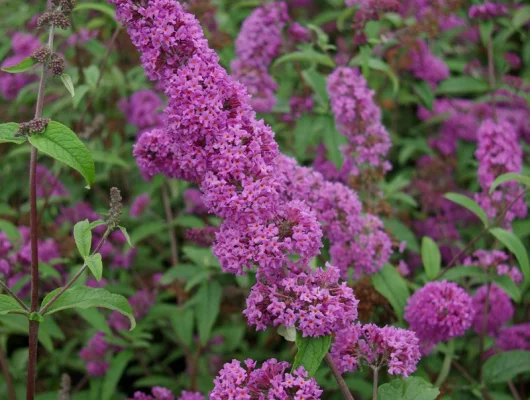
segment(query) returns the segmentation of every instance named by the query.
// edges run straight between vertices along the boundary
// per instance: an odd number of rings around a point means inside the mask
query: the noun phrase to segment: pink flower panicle
[[[104,332],[97,332],[89,341],[86,346],[82,348],[79,354],[80,358],[85,361],[88,374],[93,377],[98,377],[105,376],[109,366],[109,362],[105,360],[107,354],[112,351],[111,347],[104,339],[105,335]]]
[[[219,231],[219,227],[208,226],[203,228],[191,228],[186,230],[185,233],[186,240],[191,242],[201,247],[211,247],[215,242],[217,234]]]
[[[335,116],[336,125],[340,133],[346,137],[348,142],[342,149],[343,155],[347,162],[351,163],[350,174],[358,176],[364,168],[376,169],[383,174],[392,168],[386,157],[391,145],[389,134],[381,122],[381,111],[373,101],[374,91],[368,88],[366,80],[357,69],[348,67],[339,67],[329,76],[327,86],[330,97],[332,110]]]
[[[494,347],[499,350],[503,351],[518,350],[530,350],[530,323],[521,324],[502,328],[499,333],[496,341]]]
[[[392,252],[392,244],[390,238],[383,230],[383,223],[376,217],[369,214],[361,215],[362,205],[354,191],[339,182],[327,182],[321,174],[310,168],[297,166],[296,161],[285,156],[280,156],[278,160],[278,169],[283,173],[285,188],[284,196],[288,199],[302,200],[311,207],[322,227],[323,234],[330,243],[331,263],[339,268],[343,277],[348,277],[348,269],[353,268],[356,279],[364,274],[372,274],[380,270],[389,259]]]
[[[11,39],[11,44],[12,54],[4,60],[0,66],[3,67],[12,67],[31,55],[41,44],[40,40],[36,37],[30,34],[16,32]],[[0,72],[0,94],[7,100],[14,100],[22,89],[30,83],[36,80],[36,76],[28,73],[21,73],[13,74],[1,71]]]
[[[476,292],[473,298],[473,308],[475,312],[473,323],[473,330],[480,335],[483,331],[492,336],[496,334],[500,328],[512,318],[515,312],[514,307],[509,297],[501,288],[492,283],[488,291],[488,285],[481,286]],[[486,308],[486,304],[488,304],[487,313],[485,316]],[[484,318],[486,315],[486,322],[484,325]]]
[[[523,278],[522,274],[516,266],[511,266],[507,264],[510,258],[504,251],[494,250],[490,251],[484,250],[478,250],[473,253],[473,255],[465,259],[463,265],[470,266],[477,266],[488,272],[494,271],[500,276],[506,275],[512,278],[513,281],[518,285],[522,282]]]
[[[118,17],[127,27],[133,43],[140,49],[142,62],[148,76],[154,80],[158,80],[168,98],[168,105],[165,111],[167,123],[166,128],[145,132],[138,141],[134,153],[143,172],[148,177],[157,173],[198,183],[203,194],[203,200],[209,211],[224,219],[214,252],[222,255],[221,262],[225,270],[239,273],[246,267],[256,265],[274,269],[287,261],[289,256],[300,255],[302,263],[319,253],[321,233],[319,226],[309,210],[302,204],[291,202],[285,205],[281,200],[281,177],[275,172],[274,159],[279,153],[270,128],[256,119],[244,87],[231,79],[219,65],[217,55],[208,46],[198,21],[174,0],[148,0],[139,4],[129,0],[110,0],[116,7]],[[270,240],[264,243],[264,231]]]
[[[416,366],[420,359],[419,341],[414,332],[390,326],[381,328],[373,324],[364,325],[357,323],[336,333],[335,339],[331,351],[331,355],[341,373],[348,371],[356,371],[365,363],[373,368],[388,367],[388,372],[393,375],[399,375],[405,378],[416,370]]]
[[[68,196],[69,192],[59,179],[49,170],[43,165],[37,164],[36,170],[37,192],[37,196],[42,198]]]
[[[469,18],[474,19],[487,20],[495,18],[506,14],[508,10],[506,5],[500,3],[490,2],[488,1],[483,4],[471,6],[469,10]]]
[[[141,131],[163,125],[163,120],[161,112],[157,112],[164,104],[157,93],[151,90],[144,89],[136,92],[128,99],[123,99],[118,103],[119,108],[125,115],[128,122],[136,127]]]
[[[148,193],[143,193],[143,194],[136,197],[131,205],[130,210],[130,215],[135,218],[137,218],[141,216],[151,204],[151,199]]]
[[[475,314],[471,296],[455,283],[443,281],[441,282],[430,282],[416,292],[409,298],[404,317],[419,339],[425,353],[428,353],[428,349],[440,342],[445,341],[458,336],[462,336],[471,325]]]
[[[258,112],[270,112],[276,103],[275,95],[278,85],[268,71],[269,67],[274,59],[279,56],[283,40],[282,35],[283,28],[290,20],[285,2],[276,2],[263,5],[255,9],[243,23],[235,43],[236,59],[232,61],[231,68],[233,77],[246,86],[248,91],[252,98],[251,105]],[[295,33],[300,33],[298,28]]]
[[[186,206],[186,212],[190,214],[199,215],[204,215],[208,214],[208,207],[204,203],[202,199],[202,193],[197,189],[190,188],[185,190],[183,194],[184,201]]]
[[[209,395],[210,400],[217,400],[236,399],[240,400],[263,399],[277,400],[298,399],[319,400],[322,392],[314,378],[309,379],[305,370],[301,366],[291,373],[287,372],[291,365],[287,362],[278,362],[275,358],[264,362],[261,368],[256,368],[256,362],[249,359],[245,361],[245,368],[242,367],[240,362],[236,360],[225,364],[214,381],[214,389]]]
[[[339,284],[339,270],[328,264],[326,270],[319,268],[313,272],[303,273],[298,274],[291,272],[284,278],[279,280],[274,284],[267,284],[260,281],[254,285],[247,300],[247,307],[244,313],[248,320],[249,325],[255,325],[257,330],[263,330],[272,325],[277,326],[282,324],[288,327],[296,327],[304,337],[309,336],[316,337],[328,335],[350,325],[357,317],[358,300],[354,297],[353,290],[347,286],[345,282]]]
[[[410,72],[417,78],[425,81],[431,85],[434,89],[439,82],[449,77],[450,74],[447,65],[439,58],[432,53],[426,42],[422,40],[418,40],[415,47],[412,48],[410,56],[411,56]]]
[[[133,397],[126,400],[205,400],[204,396],[200,393],[196,392],[182,391],[181,396],[175,399],[175,398],[170,390],[159,386],[151,388],[151,394],[146,394],[142,392],[138,391],[134,393]]]
[[[524,196],[520,197],[523,191],[516,182],[506,182],[489,195],[490,186],[498,176],[510,172],[520,172],[522,168],[522,149],[519,144],[517,134],[513,125],[504,119],[498,122],[488,119],[482,123],[477,133],[478,146],[475,155],[479,163],[478,179],[483,191],[476,195],[477,202],[483,207],[490,218],[495,218],[501,210],[507,207],[515,201],[504,217],[504,224],[509,227],[515,218],[524,218],[527,214],[527,208]]]

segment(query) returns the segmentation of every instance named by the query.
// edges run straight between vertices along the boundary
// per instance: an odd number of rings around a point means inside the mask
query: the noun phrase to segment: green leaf
[[[481,221],[486,227],[488,223],[488,218],[485,211],[472,199],[464,195],[456,193],[447,193],[443,196],[449,200],[464,207],[476,215]]]
[[[133,245],[136,245],[143,240],[155,234],[165,230],[167,228],[167,224],[162,222],[153,222],[151,223],[143,224],[132,231],[130,239]]]
[[[527,287],[530,282],[530,264],[527,251],[526,251],[525,247],[519,238],[513,233],[501,228],[492,228],[489,232],[493,235],[511,251],[516,257],[518,261],[522,271],[524,278],[524,286]]]
[[[19,124],[12,122],[0,124],[0,143],[11,143],[20,144],[25,143],[27,139],[24,135],[19,137],[13,136],[18,129]]]
[[[418,96],[420,98],[421,102],[428,110],[432,111],[434,102],[435,96],[429,84],[425,81],[420,81],[422,82],[415,83],[413,86],[415,92]]]
[[[90,308],[82,310],[80,309],[76,310],[79,315],[80,316],[96,329],[99,331],[102,331],[112,336],[112,332],[108,324],[106,319],[97,308]]]
[[[494,279],[495,284],[508,294],[516,303],[520,303],[522,300],[522,296],[521,291],[517,285],[516,285],[511,277],[507,275],[503,275],[499,276],[495,276]]]
[[[314,376],[318,369],[324,357],[328,352],[331,344],[331,335],[319,337],[302,337],[301,333],[297,330],[296,337],[296,343],[298,350],[293,363],[292,369],[293,371],[302,366],[306,370],[310,377]]]
[[[124,236],[126,240],[129,245],[129,246],[134,247],[132,243],[129,235],[126,228],[122,226],[118,226],[118,227]]]
[[[328,159],[334,163],[339,171],[342,167],[343,159],[340,150],[341,145],[344,143],[344,137],[338,130],[332,117],[328,116],[323,116],[317,119],[317,121],[322,130],[322,135],[323,141],[327,149]]]
[[[368,62],[368,67],[371,69],[383,72],[389,77],[392,83],[393,87],[393,91],[394,97],[398,93],[399,89],[399,80],[397,76],[387,63],[380,59],[376,58],[370,58]]]
[[[302,76],[304,80],[313,90],[316,95],[318,103],[326,110],[329,108],[329,97],[327,92],[326,81],[325,76],[320,73],[313,68],[302,71]]]
[[[114,357],[110,363],[108,370],[104,377],[102,386],[101,391],[101,400],[111,400],[116,393],[119,381],[120,381],[126,369],[128,363],[132,360],[134,356],[132,351],[128,350],[124,350],[119,353]]]
[[[392,265],[386,264],[382,269],[372,276],[372,282],[375,289],[389,301],[399,319],[402,320],[404,309],[407,304],[407,300],[410,294],[408,287],[403,278]]]
[[[1,219],[0,220],[0,232],[4,232],[8,239],[13,243],[18,245],[18,244],[22,243],[22,238],[20,233],[18,229],[14,224],[9,221]]]
[[[87,84],[90,88],[95,89],[97,85],[97,82],[99,78],[100,72],[98,67],[94,65],[90,65],[90,66],[83,69],[83,73]]]
[[[60,77],[64,85],[68,91],[71,95],[73,98],[75,95],[75,91],[73,83],[71,78],[69,74],[64,73],[60,75]]]
[[[486,278],[486,274],[484,270],[480,267],[476,266],[460,266],[449,269],[442,277],[438,278],[442,280],[454,281],[458,281],[462,278],[471,277],[477,277],[481,279],[481,280]]]
[[[452,77],[448,79],[441,82],[437,90],[436,89],[436,94],[441,95],[453,95],[474,94],[478,94],[488,92],[490,88],[488,83],[484,81],[476,79],[470,76],[459,76],[457,77]]]
[[[409,227],[408,227],[397,219],[393,218],[391,219],[384,220],[384,224],[385,228],[389,230],[392,235],[396,237],[400,241],[405,241],[407,244],[407,249],[419,253],[420,251],[420,247],[416,238],[416,237]]]
[[[83,258],[89,256],[90,254],[92,243],[92,236],[91,227],[88,218],[75,224],[74,229],[74,238],[78,249],[80,254]]]
[[[110,18],[114,23],[115,19],[115,12],[114,8],[108,5],[103,3],[88,2],[84,2],[80,4],[79,4],[75,7],[73,11],[82,11],[87,10],[94,11],[98,11],[110,17]]]
[[[43,322],[44,321],[44,317],[37,312],[31,312],[28,317],[30,321],[35,321],[39,323]]]
[[[392,83],[393,87],[393,94],[394,96],[398,93],[399,89],[399,80],[397,76],[387,63],[380,59],[371,57],[371,52],[372,50],[370,46],[362,46],[360,54],[352,59],[350,63],[351,66],[361,66],[363,74],[367,80],[369,75],[369,70],[374,70],[382,72],[386,74],[390,79]]]
[[[421,254],[426,273],[429,280],[433,280],[437,276],[440,271],[441,267],[441,256],[440,251],[436,243],[429,237],[425,236],[422,240]]]
[[[188,347],[191,347],[193,343],[194,317],[194,313],[193,309],[188,308],[186,309],[181,309],[176,313],[172,313],[169,317],[171,325],[175,333],[182,343]]]
[[[284,337],[284,339],[290,342],[296,342],[297,332],[294,326],[287,327],[284,325],[280,325],[278,328],[277,332],[280,336]]]
[[[35,67],[38,63],[36,60],[31,57],[27,57],[14,66],[1,68],[2,71],[10,73],[19,73],[27,71]]]
[[[512,22],[515,28],[518,29],[525,25],[529,20],[530,22],[530,5],[527,5],[516,10],[513,17]]]
[[[484,363],[483,370],[483,381],[489,384],[507,382],[515,378],[518,374],[530,372],[530,351],[515,350],[515,351],[502,352],[491,357]]]
[[[388,383],[379,386],[377,400],[433,400],[437,398],[440,392],[438,388],[436,388],[430,383],[419,377],[409,377],[405,380],[399,379],[395,379]]]
[[[0,294],[0,315],[13,314],[22,314],[26,315],[27,313],[22,307],[15,299],[8,295]]]
[[[98,288],[93,288],[82,286],[77,286],[68,289],[54,302],[44,315],[52,314],[66,309],[75,308],[85,309],[95,307],[101,307],[117,311],[129,318],[131,325],[130,331],[137,325],[131,307],[126,298],[120,295],[111,293],[104,289]],[[47,295],[42,301],[41,308],[48,303],[53,296],[59,292],[62,288],[58,288]]]
[[[198,330],[201,343],[204,347],[208,343],[213,326],[219,314],[222,294],[222,289],[220,285],[217,281],[210,281],[212,282],[207,282],[201,286],[196,295],[197,299],[196,310],[195,314],[197,321]]]
[[[515,181],[520,183],[526,186],[526,187],[530,187],[530,177],[515,173],[508,173],[501,175],[495,179],[495,180],[492,184],[489,190],[489,194],[492,194],[497,187],[502,184],[506,182]]]
[[[85,262],[92,273],[98,282],[101,280],[103,270],[102,257],[100,253],[93,254],[95,255],[85,257]]]
[[[89,186],[94,182],[95,176],[95,166],[90,152],[73,131],[64,125],[52,120],[43,133],[30,136],[29,142],[39,150],[55,159],[64,163],[81,173],[86,180]]]
[[[275,68],[282,64],[286,62],[309,62],[323,65],[331,68],[335,68],[335,63],[328,55],[319,52],[313,49],[308,47],[300,51],[296,51],[291,53],[286,54],[276,59],[272,65],[272,68]]]
[[[76,91],[72,99],[72,101],[74,109],[76,109],[83,98],[91,88],[87,85],[83,84],[83,85],[78,86]]]

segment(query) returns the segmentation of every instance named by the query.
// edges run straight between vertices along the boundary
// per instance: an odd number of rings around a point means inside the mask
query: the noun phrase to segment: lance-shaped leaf
[[[52,314],[64,310],[74,308],[88,309],[94,307],[99,307],[117,311],[129,318],[131,325],[130,330],[133,330],[136,324],[132,309],[126,298],[120,295],[112,293],[104,289],[98,288],[93,288],[82,286],[76,286],[68,289],[47,309],[44,315]],[[47,295],[42,302],[41,308],[47,304],[62,288],[58,288]]]
[[[0,294],[0,315],[11,314],[28,314],[17,301],[13,298],[7,295]]]
[[[1,68],[2,71],[10,73],[19,73],[27,71],[35,67],[38,63],[35,59],[31,57],[27,57],[14,66],[6,67]]]
[[[27,140],[26,137],[21,137],[13,136],[18,129],[19,124],[12,122],[6,123],[0,124],[0,143],[9,143],[22,144]]]
[[[481,221],[485,227],[488,223],[488,218],[485,211],[478,205],[475,201],[468,197],[457,193],[448,193],[443,196],[447,199],[455,203],[460,205],[475,214]]]
[[[302,337],[301,333],[297,330],[296,337],[296,343],[298,350],[293,363],[293,370],[295,370],[301,366],[306,370],[310,377],[316,373],[324,357],[328,353],[331,343],[331,335],[319,337]]]
[[[89,186],[94,182],[95,176],[95,166],[90,152],[73,131],[64,125],[52,120],[43,133],[31,135],[29,139],[30,143],[40,151],[66,164],[80,173],[86,180]]]

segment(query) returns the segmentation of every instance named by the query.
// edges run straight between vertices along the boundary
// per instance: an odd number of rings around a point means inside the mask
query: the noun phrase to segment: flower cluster
[[[202,199],[202,193],[197,189],[190,188],[185,190],[183,194],[183,198],[186,206],[186,212],[190,214],[199,215],[204,215],[208,214],[208,209],[204,203]]]
[[[167,128],[148,131],[141,136],[133,152],[146,176],[161,172],[167,176],[181,178],[198,183],[203,194],[203,200],[209,211],[224,219],[214,251],[222,256],[223,269],[240,273],[244,267],[257,264],[269,268],[281,265],[293,254],[299,254],[305,261],[319,253],[321,232],[316,220],[303,204],[294,202],[284,203],[280,200],[281,181],[274,168],[274,159],[278,154],[278,147],[273,138],[273,132],[261,121],[257,121],[249,103],[249,98],[243,86],[233,81],[219,65],[217,56],[208,46],[197,20],[189,14],[174,0],[149,1],[139,5],[129,0],[111,0],[117,7],[117,15],[128,27],[131,38],[142,54],[141,59],[149,77],[162,83],[169,102],[165,114],[167,121]],[[264,235],[270,239],[264,244]]]
[[[530,323],[521,324],[502,328],[499,333],[496,341],[494,347],[497,350],[505,351],[516,350],[530,350]]]
[[[507,8],[505,4],[492,2],[487,1],[483,4],[479,5],[474,5],[470,7],[469,12],[469,17],[472,19],[488,20],[496,17],[505,15],[507,12]]]
[[[274,59],[279,56],[283,40],[282,35],[283,28],[290,19],[284,2],[268,3],[257,8],[253,12],[243,23],[235,43],[236,58],[231,65],[232,75],[240,82],[245,85],[252,98],[251,103],[254,110],[258,112],[270,112],[275,104],[275,93],[277,89],[277,84],[269,73],[268,69]]]
[[[135,198],[131,205],[130,210],[130,215],[135,218],[137,218],[141,216],[151,204],[151,199],[148,193],[145,193]]]
[[[36,171],[36,179],[37,185],[36,189],[38,197],[44,198],[55,197],[68,196],[69,192],[59,179],[51,172],[48,168],[41,164],[37,164]]]
[[[112,351],[112,347],[104,340],[105,336],[105,332],[97,332],[89,341],[86,346],[82,348],[79,354],[80,358],[85,361],[88,374],[93,377],[100,377],[105,375],[109,367],[109,363],[106,359],[107,355]]]
[[[409,298],[404,317],[418,337],[424,353],[428,353],[435,344],[464,334],[467,329],[471,327],[475,314],[471,297],[460,287],[455,283],[444,281],[440,282],[430,282],[416,292]]]
[[[220,231],[217,227],[210,226],[202,228],[191,228],[186,230],[185,235],[186,239],[191,242],[201,247],[211,247],[215,242],[217,233]]]
[[[9,287],[12,287],[29,274],[31,263],[31,254],[30,231],[29,227],[21,226],[17,228],[21,239],[21,243],[12,243],[4,232],[0,232],[0,275]],[[39,258],[39,262],[51,265],[60,276],[56,281],[52,281],[46,280],[46,284],[52,283],[57,284],[62,284],[67,275],[62,264],[55,261],[61,258],[60,248],[59,243],[54,239],[48,238],[38,240]],[[19,296],[24,296],[29,293],[30,285],[27,281],[18,291]]]
[[[511,319],[514,314],[514,308],[509,297],[501,288],[494,284],[481,286],[476,292],[473,298],[473,308],[475,314],[473,322],[473,329],[478,334],[485,332],[492,336],[507,322]]]
[[[417,78],[425,81],[430,84],[433,89],[439,82],[449,77],[449,70],[446,64],[439,58],[434,55],[425,41],[419,39],[411,50],[410,55],[411,59],[409,68],[412,74]]]
[[[335,121],[339,132],[347,138],[348,142],[342,150],[345,159],[350,166],[350,174],[358,176],[364,168],[375,170],[382,174],[391,169],[391,164],[385,159],[391,146],[389,134],[381,122],[381,111],[373,101],[374,91],[368,88],[366,80],[361,74],[358,69],[346,67],[339,67],[329,76],[327,86],[333,112],[335,116]]]
[[[253,287],[247,301],[247,307],[244,312],[250,325],[255,325],[258,330],[263,330],[272,325],[277,326],[282,324],[288,327],[296,327],[304,337],[309,336],[316,337],[328,335],[350,325],[357,317],[357,310],[358,300],[354,297],[353,290],[347,286],[345,282],[339,284],[339,270],[328,264],[326,270],[319,268],[312,272],[296,274],[292,272],[274,284],[270,285],[259,282]]]
[[[145,89],[135,92],[130,98],[120,100],[118,107],[125,115],[127,120],[130,124],[134,125],[141,131],[163,125],[163,114],[157,111],[164,105],[158,94],[154,91]]]
[[[31,34],[20,33],[16,32],[11,39],[11,43],[12,55],[4,59],[1,65],[2,68],[16,65],[24,59],[30,56],[34,51],[38,49],[41,43],[39,39]],[[36,80],[36,77],[27,73],[22,73],[13,74],[1,71],[0,72],[0,94],[7,100],[14,100],[22,89],[30,83]]]
[[[277,400],[298,399],[319,400],[322,392],[314,378],[308,379],[306,370],[300,367],[291,373],[287,372],[291,365],[286,362],[278,362],[275,358],[264,362],[261,368],[256,368],[257,363],[249,359],[245,361],[245,368],[241,367],[240,361],[234,360],[230,363],[226,363],[214,381],[214,389],[209,395],[210,400],[241,399],[264,399]]]
[[[514,282],[518,285],[522,282],[523,278],[522,274],[517,267],[508,265],[509,257],[504,251],[494,250],[490,251],[484,250],[476,250],[472,256],[466,258],[463,264],[469,266],[478,266],[488,272],[494,271],[500,276],[506,275],[511,277]]]
[[[505,225],[509,227],[515,218],[524,218],[527,214],[527,206],[523,194],[523,190],[514,182],[508,182],[503,184],[490,195],[489,190],[496,177],[509,172],[520,172],[522,167],[522,151],[514,126],[509,122],[505,120],[498,122],[488,119],[482,123],[477,133],[477,149],[475,155],[479,163],[478,179],[483,191],[476,195],[476,200],[484,209],[490,218],[494,218],[507,209],[503,221]]]
[[[133,397],[126,400],[205,400],[204,396],[197,392],[193,392],[183,391],[180,397],[175,399],[171,391],[167,389],[162,387],[156,386],[151,389],[151,394],[147,394],[138,391],[134,393]]]
[[[335,339],[331,351],[331,355],[341,373],[348,371],[356,371],[365,363],[375,369],[387,366],[389,374],[402,376],[405,378],[416,370],[416,366],[420,359],[419,341],[414,332],[390,326],[381,328],[373,324],[365,324],[357,323],[336,333]]]
[[[348,276],[348,269],[353,268],[356,279],[364,274],[372,274],[380,270],[389,259],[392,252],[392,246],[390,238],[383,230],[383,223],[376,217],[369,214],[361,215],[362,205],[356,193],[341,183],[326,181],[321,174],[310,168],[297,166],[296,161],[285,156],[280,156],[277,161],[279,170],[283,173],[285,188],[284,196],[289,200],[293,199],[302,200],[311,207],[321,225],[324,236],[330,243],[330,252],[332,263],[339,268],[343,277]]]

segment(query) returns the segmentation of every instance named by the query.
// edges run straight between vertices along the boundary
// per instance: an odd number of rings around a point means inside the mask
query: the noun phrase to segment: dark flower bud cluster
[[[115,187],[110,189],[110,206],[107,221],[107,225],[111,230],[116,228],[119,224],[122,211],[122,199],[121,195],[120,190]]]
[[[60,7],[61,11],[66,14],[70,13],[73,9],[75,5],[75,0],[54,0],[52,1],[52,5],[55,9],[56,8]]]
[[[61,56],[54,53],[54,54],[51,55],[51,59],[49,64],[48,67],[52,72],[54,76],[58,76],[62,75],[64,71],[65,65],[64,59]]]
[[[37,24],[37,28],[40,29],[44,28],[44,27],[53,25],[65,30],[69,28],[71,24],[67,14],[61,11],[49,11],[42,14],[38,19]]]
[[[31,57],[39,63],[43,64],[46,63],[51,54],[51,53],[50,49],[46,46],[40,46],[39,48],[34,51],[31,55]]]
[[[15,134],[15,136],[22,136],[34,134],[43,132],[49,124],[50,120],[49,118],[36,118],[28,122],[23,122],[19,124],[19,128]]]

